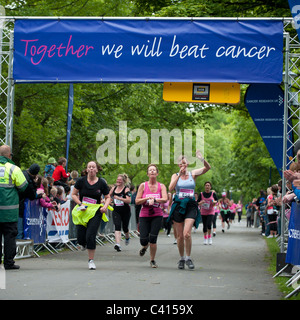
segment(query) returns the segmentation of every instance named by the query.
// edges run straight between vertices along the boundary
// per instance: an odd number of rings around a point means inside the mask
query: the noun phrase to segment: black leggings
[[[86,245],[86,248],[92,250],[96,249],[96,238],[97,232],[99,228],[102,217],[102,213],[98,210],[94,217],[89,220],[86,227],[82,225],[78,225],[77,228],[77,239],[79,244],[85,247]]]
[[[229,214],[229,210],[221,210],[220,213],[222,218],[222,222],[226,222],[228,225]]]
[[[268,214],[269,221],[270,231],[276,231],[277,233],[277,214]]]
[[[162,216],[157,216],[153,217],[140,217],[139,220],[140,238],[140,242],[142,246],[147,246],[150,241],[150,244],[155,244],[157,241],[158,234],[160,230],[162,222]]]
[[[206,230],[211,230],[213,218],[214,218],[214,215],[201,215],[203,224],[203,232],[205,233],[208,231]]]
[[[124,233],[128,233],[129,229],[128,228],[131,215],[131,212],[129,207],[128,210],[122,210],[122,212],[113,211],[112,216],[113,216],[113,220],[115,227],[115,231],[121,231],[121,226],[122,228]]]

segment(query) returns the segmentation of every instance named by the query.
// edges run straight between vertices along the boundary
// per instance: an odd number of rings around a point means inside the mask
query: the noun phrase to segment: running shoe
[[[207,238],[205,239],[204,240],[203,244],[206,245],[208,245],[208,239]]]
[[[96,270],[96,266],[95,265],[94,260],[89,260],[88,262],[88,266],[90,270]]]
[[[212,238],[208,238],[208,244],[211,245],[212,245]]]
[[[151,262],[150,260],[150,266],[153,268],[157,268],[158,266],[155,261],[156,260],[152,260]]]
[[[116,244],[115,243],[114,249],[119,252],[121,251],[121,249],[120,245]]]
[[[178,269],[184,269],[185,267],[185,260],[179,260],[178,265]]]
[[[129,245],[130,239],[131,238],[125,238],[125,245]]]
[[[190,270],[194,269],[194,265],[191,259],[189,259],[185,261],[186,264]]]
[[[142,247],[144,248],[140,249],[139,254],[140,256],[144,256],[145,252],[146,254],[147,248]]]

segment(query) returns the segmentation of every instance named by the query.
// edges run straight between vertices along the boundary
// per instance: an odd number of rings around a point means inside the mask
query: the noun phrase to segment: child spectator
[[[69,179],[70,173],[66,173],[65,169],[67,161],[66,158],[62,157],[61,156],[58,160],[58,164],[54,171],[52,175],[52,177],[54,180],[54,185],[59,185],[63,186],[67,193],[67,190],[65,189],[69,189],[70,191],[70,188],[67,183],[67,181],[68,177]]]
[[[53,186],[51,189],[49,197],[51,202],[54,201],[57,203],[58,210],[60,210],[60,200],[61,199],[57,198],[57,187]]]
[[[39,199],[39,201],[41,206],[46,208],[58,210],[58,209],[56,201],[51,201],[48,196],[48,182],[47,178],[42,177],[40,187],[36,190],[40,190],[44,191],[43,197]]]
[[[53,171],[54,173],[56,161],[54,157],[50,157],[48,160],[48,164],[45,166],[44,173],[44,177],[52,177]]]

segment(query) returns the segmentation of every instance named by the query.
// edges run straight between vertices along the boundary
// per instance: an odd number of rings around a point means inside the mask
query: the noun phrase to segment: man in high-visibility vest
[[[13,163],[12,159],[11,147],[3,144],[0,148],[0,264],[2,261],[2,235],[4,238],[4,269],[19,269],[19,266],[15,265],[14,258],[16,254],[16,238],[18,231],[17,227],[19,212],[19,196],[18,191],[23,192],[27,187],[28,183],[20,168]]]

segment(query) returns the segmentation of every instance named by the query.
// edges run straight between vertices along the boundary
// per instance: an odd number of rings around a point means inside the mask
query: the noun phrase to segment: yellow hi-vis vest
[[[25,177],[20,168],[12,163],[5,157],[1,156],[0,159],[0,222],[17,222],[19,215],[19,196],[18,191],[24,191],[27,187],[28,183]]]
[[[89,220],[94,217],[98,209],[104,205],[102,204],[93,204],[87,203],[89,204],[84,203],[87,207],[87,209],[83,211],[79,210],[76,210],[80,207],[77,205],[75,206],[72,211],[72,219],[74,224],[77,225],[82,225],[86,227]],[[102,219],[105,223],[109,221],[105,213],[102,214]],[[113,208],[111,206],[107,206],[110,211],[113,211]]]

